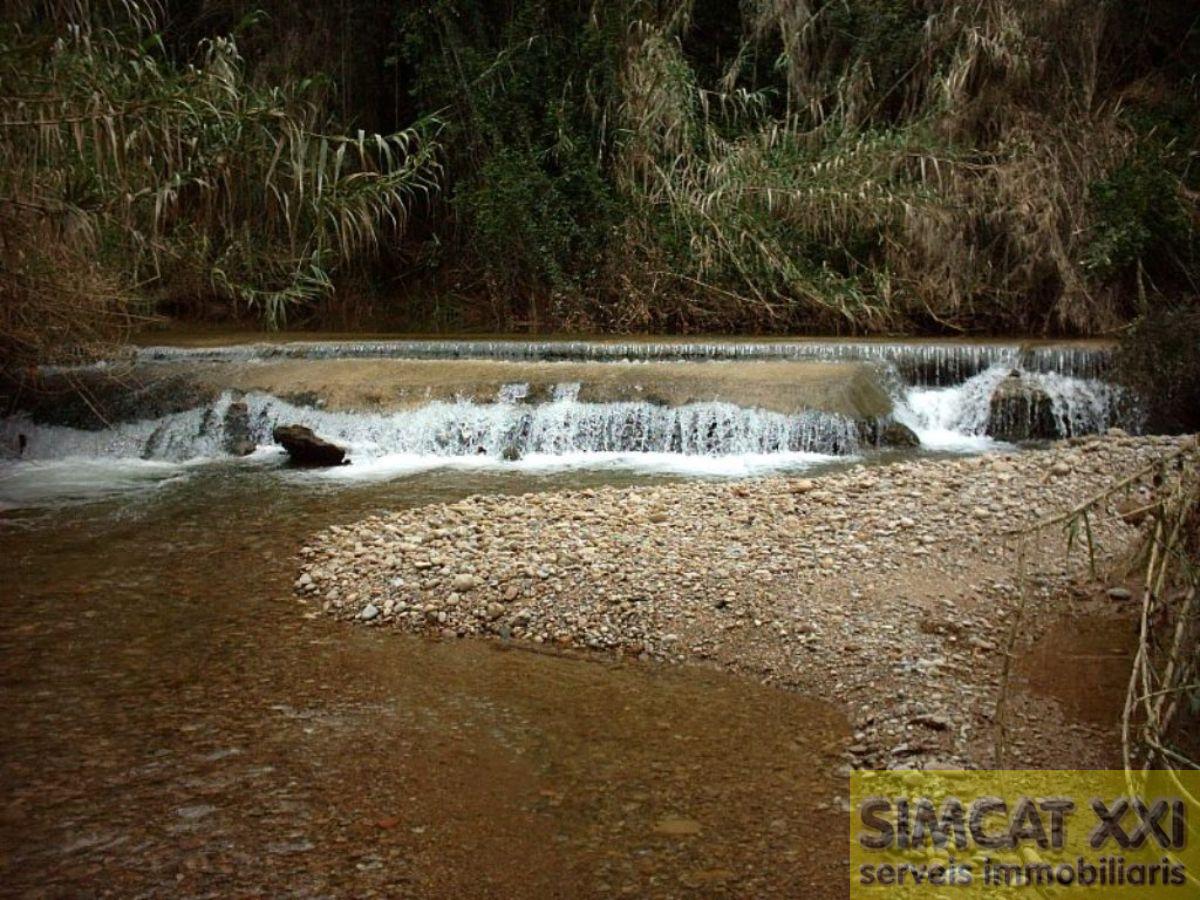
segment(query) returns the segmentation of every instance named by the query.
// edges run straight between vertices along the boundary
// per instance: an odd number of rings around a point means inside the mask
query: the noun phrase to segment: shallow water
[[[263,471],[261,466],[210,464],[180,471],[151,488],[71,506],[67,484],[55,508],[9,512],[0,521],[0,713],[6,728],[0,751],[0,893],[31,896],[146,895],[558,896],[711,894],[815,897],[844,895],[844,779],[834,775],[848,727],[838,713],[822,704],[702,668],[668,669],[607,658],[567,658],[471,641],[433,641],[312,618],[291,594],[297,546],[314,530],[377,511],[467,495],[662,478],[603,471],[539,474],[445,469],[383,482],[353,484]]]

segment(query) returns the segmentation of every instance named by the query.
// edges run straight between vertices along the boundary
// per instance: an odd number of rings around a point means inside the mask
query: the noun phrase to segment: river
[[[841,831],[812,813],[814,798],[834,808],[846,785],[835,773],[846,728],[838,712],[822,704],[716,672],[569,658],[466,641],[436,642],[309,618],[292,596],[296,547],[313,530],[374,511],[489,491],[528,490],[528,479],[446,472],[354,488],[294,483],[283,490],[254,471],[228,466],[209,469],[135,495],[10,519],[0,535],[5,601],[0,608],[3,815],[0,821],[0,878],[4,893],[67,896],[87,894],[204,896],[218,894],[513,896],[674,893],[692,884],[780,896],[830,878],[841,892]],[[544,490],[564,482],[550,475],[536,484]]]
[[[313,411],[328,427],[340,421],[365,465],[332,475],[288,470],[267,447],[245,460],[197,458],[197,443],[160,458],[146,451],[156,429],[132,424],[110,432],[69,432],[9,419],[5,440],[29,431],[35,453],[0,468],[0,588],[0,711],[6,730],[0,753],[0,892],[13,895],[671,896],[689,891],[744,896],[844,896],[847,722],[833,706],[725,673],[469,640],[416,638],[316,617],[293,595],[297,549],[314,531],[374,513],[468,496],[690,477],[737,477],[781,467],[741,444],[638,456],[638,447],[574,445],[507,466],[494,457],[414,460],[404,427],[381,446],[377,424]],[[904,413],[931,452],[986,452],[991,439],[953,426],[972,378],[1010,362],[1002,356],[957,373],[952,385],[916,384]],[[858,463],[864,456],[803,453],[780,462],[811,471]],[[299,409],[264,399],[262,409]]]

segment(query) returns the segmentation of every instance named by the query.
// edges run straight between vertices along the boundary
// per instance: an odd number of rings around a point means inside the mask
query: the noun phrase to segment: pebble
[[[952,721],[947,717],[943,715],[931,714],[926,713],[916,716],[911,720],[912,724],[926,727],[938,731],[947,731],[951,729],[952,725]]]
[[[656,833],[668,836],[677,837],[697,835],[703,831],[700,823],[692,819],[668,817],[659,820],[655,825],[654,829]]]
[[[964,734],[988,732],[1007,619],[1018,606],[1014,541],[1005,533],[1035,525],[1179,445],[1179,439],[1114,437],[1094,440],[1086,472],[1078,463],[1080,447],[1063,442],[1045,449],[966,459],[919,459],[834,473],[817,479],[770,478],[729,483],[697,481],[674,484],[527,494],[521,497],[475,496],[458,502],[373,516],[317,534],[302,551],[296,593],[334,617],[371,621],[380,616],[396,628],[433,634],[482,635],[662,660],[704,660],[775,683],[800,685],[851,704],[867,700],[878,714],[851,749],[854,759],[870,765],[919,765],[924,758],[970,762]],[[1031,547],[1029,562],[1047,598],[1076,571],[1056,538]],[[1114,511],[1098,511],[1091,524],[1101,560],[1139,534]],[[952,696],[925,686],[952,678]],[[887,755],[891,747],[905,747],[900,761]],[[922,696],[923,708],[909,706],[909,696]]]

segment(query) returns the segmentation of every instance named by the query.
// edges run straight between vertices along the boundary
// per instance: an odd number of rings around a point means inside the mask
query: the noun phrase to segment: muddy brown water
[[[375,512],[487,491],[508,493],[581,484],[614,476],[525,477],[449,472],[354,487],[263,477],[262,473],[217,465],[136,496],[40,512],[7,514],[0,527],[0,894],[15,896],[390,896],[535,897],[716,895],[811,897],[844,896],[847,822],[838,805],[847,783],[835,775],[848,725],[826,704],[705,669],[558,657],[469,640],[434,641],[309,617],[291,594],[297,546],[314,530]]]

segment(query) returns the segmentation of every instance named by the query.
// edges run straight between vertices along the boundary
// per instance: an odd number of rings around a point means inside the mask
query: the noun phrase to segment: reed
[[[1062,528],[1067,538],[1067,554],[1076,545],[1086,547],[1092,579],[1108,574],[1141,581],[1136,645],[1121,720],[1123,758],[1126,771],[1200,769],[1200,747],[1194,725],[1200,707],[1200,604],[1196,601],[1200,582],[1200,451],[1194,436],[1177,449],[1164,454],[1063,513],[1018,534],[1019,578],[1023,595],[1030,589],[1025,568],[1025,542],[1040,538],[1051,528]],[[1110,574],[1098,572],[1091,524],[1096,518],[1115,514],[1140,528],[1136,541]],[[1010,677],[1006,666],[997,711],[997,766],[1004,765],[1005,712]],[[1018,628],[1019,622],[1010,631],[1010,648]]]
[[[1116,220],[1095,200],[1113,174],[1135,164],[1144,147],[1122,111],[1123,96],[1106,87],[1100,61],[1113,37],[1112,9],[1096,3],[1015,4],[1004,0],[933,4],[866,3],[834,4],[759,1],[752,9],[742,47],[714,92],[696,83],[687,61],[687,27],[642,21],[633,28],[622,77],[619,183],[634,202],[641,244],[664,243],[682,248],[673,263],[691,285],[712,285],[711,299],[728,312],[730,295],[759,328],[809,326],[859,331],[928,328],[957,331],[1006,330],[1104,333],[1120,326],[1134,311],[1136,296],[1125,276],[1150,264],[1194,288],[1196,198],[1179,175],[1156,183],[1157,203],[1181,223],[1174,234],[1144,240],[1117,265],[1105,271],[1103,245]],[[767,51],[777,53],[772,69],[784,73],[783,86],[754,84],[762,75],[748,60]],[[842,35],[857,26],[859,43],[846,46]]]
[[[644,331],[1109,334],[1160,306],[1193,306],[1200,293],[1200,13],[1189,0],[1127,5],[1080,0],[749,0],[732,9],[724,0],[515,0],[504,5],[471,0],[353,0],[305,7],[276,0],[157,5],[153,0],[20,0],[0,31],[0,179],[6,282],[59,265],[26,263],[53,238],[60,262],[77,254],[103,274],[105,306],[147,315],[192,297],[201,310],[228,304],[274,325],[325,306],[351,283],[382,286],[363,301],[407,327]]]
[[[434,119],[393,134],[338,133],[304,79],[278,87],[252,83],[232,37],[208,37],[197,47],[195,64],[179,65],[164,53],[155,3],[130,0],[100,5],[78,1],[27,4],[27,15],[14,17],[0,32],[0,233],[3,248],[1,269],[8,365],[46,357],[42,349],[74,343],[70,322],[78,323],[78,338],[118,334],[110,326],[150,313],[154,295],[221,296],[257,313],[271,327],[281,324],[292,309],[329,293],[335,273],[403,235],[414,207],[436,189],[439,172]],[[28,326],[44,314],[67,324],[42,330]],[[72,313],[58,317],[50,311],[66,306]]]

